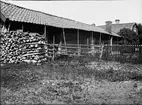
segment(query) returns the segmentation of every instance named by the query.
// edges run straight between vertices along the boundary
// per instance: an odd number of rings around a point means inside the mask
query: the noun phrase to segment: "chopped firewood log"
[[[0,41],[1,45],[0,47],[1,49],[1,54],[0,52],[1,59],[1,63],[16,63],[21,62],[25,60],[26,61],[31,60],[36,62],[38,61],[39,63],[39,59],[41,62],[43,58],[44,61],[47,56],[46,51],[47,53],[47,50],[45,46],[46,46],[46,41],[44,37],[44,36],[41,35],[37,33],[33,33],[23,32],[20,30],[16,30],[18,31],[13,31],[2,33],[0,34],[1,42]]]

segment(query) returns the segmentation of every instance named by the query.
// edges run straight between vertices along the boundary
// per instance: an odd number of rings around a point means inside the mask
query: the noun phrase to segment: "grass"
[[[27,85],[27,84],[32,82],[36,82],[45,78],[51,79],[70,80],[70,79],[74,81],[75,80],[79,80],[87,78],[94,78],[98,80],[107,80],[113,82],[118,81],[137,80],[142,80],[142,73],[138,73],[135,71],[130,71],[114,70],[111,68],[107,70],[88,69],[86,66],[86,65],[88,61],[86,60],[75,58],[75,59],[68,61],[56,61],[52,62],[52,61],[46,63],[42,65],[37,66],[37,65],[23,63],[21,64],[8,64],[5,66],[1,68],[1,82],[2,86],[11,88],[14,87],[16,88]]]
[[[52,100],[53,104],[55,100],[53,102],[52,98],[55,99],[55,94],[63,93],[63,97],[60,100],[60,96],[58,95],[58,101],[62,103],[68,103],[72,102],[72,100],[70,94],[66,94],[71,90],[68,90],[69,86],[64,84],[67,84],[71,81],[74,85],[76,80],[77,81],[78,81],[80,85],[83,84],[86,79],[100,81],[105,80],[113,82],[120,81],[127,81],[129,80],[142,81],[142,73],[139,73],[135,71],[133,71],[113,70],[113,68],[111,68],[107,70],[97,70],[96,68],[92,69],[90,69],[85,65],[94,59],[92,58],[87,58],[81,57],[83,58],[74,58],[66,59],[54,61],[49,61],[43,64],[38,66],[36,65],[23,63],[19,64],[8,64],[2,67],[1,68],[1,86],[3,93],[2,103],[11,102],[10,103],[14,102],[15,104],[17,99],[17,104],[26,103],[24,102],[33,103],[38,103],[42,104],[47,103]],[[49,80],[53,80],[52,82],[48,83],[48,81]],[[8,101],[8,97],[12,98],[10,99],[12,100]],[[47,81],[47,82],[44,82],[44,86],[42,81]],[[21,97],[16,95],[21,94]],[[29,98],[28,99],[25,97],[29,96]],[[53,82],[56,85],[52,85]],[[60,84],[64,85],[65,86],[60,86],[62,85]],[[22,100],[23,101],[18,101],[18,100]],[[69,81],[66,83],[65,81],[67,81]],[[48,92],[46,91],[44,90],[48,90]],[[64,81],[63,83],[60,82]],[[97,62],[99,62],[98,59]],[[57,80],[58,82],[55,81]],[[23,100],[25,99],[26,101]]]

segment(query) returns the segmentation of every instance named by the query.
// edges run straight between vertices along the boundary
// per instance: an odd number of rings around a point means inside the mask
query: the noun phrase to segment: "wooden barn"
[[[45,36],[46,39],[48,43],[60,44],[64,44],[65,46],[68,44],[76,45],[78,46],[82,45],[101,44],[108,44],[112,45],[113,43],[113,41],[117,42],[120,38],[120,36],[118,34],[107,31],[105,29],[92,25],[87,24],[73,20],[61,17],[56,16],[38,11],[33,10],[21,7],[8,3],[0,1],[1,8],[0,15],[1,31],[9,31],[21,29],[23,32],[35,32],[40,34],[41,35]]]

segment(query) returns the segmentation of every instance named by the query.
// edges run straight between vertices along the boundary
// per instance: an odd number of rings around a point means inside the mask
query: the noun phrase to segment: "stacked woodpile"
[[[43,61],[47,59],[48,54],[46,53],[47,51],[45,44],[46,43],[45,39],[43,35],[39,35],[38,33],[33,33],[23,32],[20,30],[16,30],[18,31],[12,31],[4,33],[1,33],[0,37],[1,39],[1,43],[0,41],[1,47],[0,45],[1,50],[0,54],[1,58],[1,62],[4,63],[16,63],[24,61],[29,62],[39,62]]]

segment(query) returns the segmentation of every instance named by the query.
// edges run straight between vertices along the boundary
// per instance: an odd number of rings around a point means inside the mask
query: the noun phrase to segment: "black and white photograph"
[[[0,0],[0,87],[1,85],[0,94],[0,105],[60,105],[109,105],[142,105],[142,0]]]

